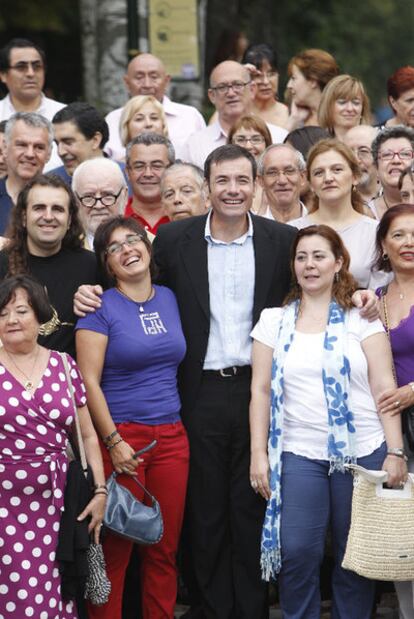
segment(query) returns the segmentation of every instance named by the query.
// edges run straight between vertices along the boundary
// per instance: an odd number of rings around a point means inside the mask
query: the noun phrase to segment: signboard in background
[[[198,79],[200,74],[199,57],[198,32],[197,0],[148,0],[149,39],[151,53],[160,58],[163,62],[168,73],[175,79],[182,79],[187,80]]]

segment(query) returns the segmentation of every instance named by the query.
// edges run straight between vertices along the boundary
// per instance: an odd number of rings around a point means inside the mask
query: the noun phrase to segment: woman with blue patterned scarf
[[[352,475],[344,469],[347,463],[357,463],[369,469],[387,470],[389,486],[399,485],[407,479],[407,471],[399,416],[378,414],[376,402],[382,394],[395,386],[392,372],[391,353],[381,321],[367,322],[352,305],[351,297],[357,285],[349,270],[349,255],[337,233],[326,225],[313,225],[299,231],[292,250],[293,287],[283,308],[264,309],[254,330],[252,394],[250,414],[251,434],[251,486],[267,500],[261,547],[261,567],[264,580],[278,577],[281,604],[284,619],[320,619],[319,577],[327,528],[331,527],[335,564],[332,577],[332,619],[370,619],[373,604],[375,583],[341,567],[350,524],[352,493]]]

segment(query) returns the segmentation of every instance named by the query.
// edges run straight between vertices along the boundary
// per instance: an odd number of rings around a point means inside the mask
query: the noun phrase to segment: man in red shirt
[[[133,196],[131,196],[126,206],[125,215],[133,217],[149,232],[155,235],[160,225],[170,221],[165,212],[161,197],[160,181],[165,168],[175,161],[174,147],[168,138],[151,132],[147,132],[139,135],[128,144],[126,151],[126,168]]]

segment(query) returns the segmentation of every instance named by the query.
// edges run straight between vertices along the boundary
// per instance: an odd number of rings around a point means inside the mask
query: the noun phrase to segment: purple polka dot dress
[[[74,411],[66,379],[63,363],[58,353],[51,351],[48,364],[41,381],[35,392],[31,395],[0,363],[0,619],[24,619],[29,616],[38,619],[73,619],[77,617],[75,604],[62,601],[60,590],[60,578],[55,557],[67,470],[66,447],[69,429],[74,419]],[[75,362],[68,358],[77,407],[86,405],[85,389]]]

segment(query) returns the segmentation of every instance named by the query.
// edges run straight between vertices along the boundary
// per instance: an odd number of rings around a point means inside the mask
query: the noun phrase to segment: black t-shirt
[[[51,256],[41,257],[29,255],[28,260],[28,273],[37,279],[47,290],[51,304],[55,308],[59,322],[53,332],[46,336],[39,336],[39,343],[47,348],[69,353],[75,358],[74,327],[77,319],[73,311],[73,298],[75,293],[80,285],[102,283],[98,273],[95,253],[82,248],[76,250],[63,248],[57,253]],[[0,251],[0,280],[6,276],[8,267],[8,259],[6,251]]]

